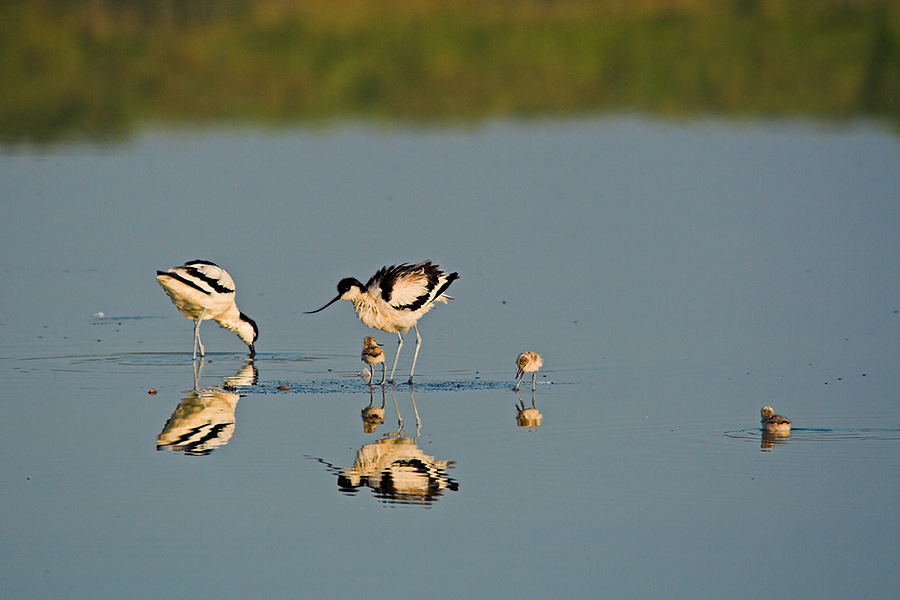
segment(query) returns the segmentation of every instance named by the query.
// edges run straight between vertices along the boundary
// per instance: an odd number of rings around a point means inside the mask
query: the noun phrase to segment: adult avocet
[[[361,356],[362,361],[369,367],[369,374],[368,383],[372,385],[374,378],[374,364],[382,364],[382,379],[379,385],[383,385],[385,381],[385,367],[384,363],[385,357],[382,347],[378,344],[372,336],[366,336],[364,339],[364,344]]]
[[[535,381],[536,373],[543,364],[542,359],[539,354],[529,351],[521,353],[517,358],[516,363],[517,367],[515,391],[517,390],[525,372],[532,372],[532,391],[535,391]]]
[[[199,335],[199,325],[204,320],[213,319],[221,326],[232,331],[245,343],[249,346],[250,358],[255,355],[254,344],[258,336],[258,328],[254,321],[239,311],[235,302],[235,287],[232,277],[223,269],[210,261],[194,260],[166,271],[157,271],[158,281],[180,312],[195,322],[193,356],[195,360],[198,346],[202,357],[206,354]]]
[[[782,434],[790,432],[791,426],[790,420],[783,416],[775,414],[773,409],[769,406],[766,406],[761,409],[761,425],[765,432],[770,433]]]
[[[445,294],[448,287],[459,277],[457,272],[446,274],[429,260],[414,265],[404,264],[382,268],[364,285],[355,278],[347,278],[340,281],[337,287],[338,295],[320,309],[305,314],[318,313],[340,299],[351,301],[359,319],[367,326],[387,332],[398,333],[399,343],[389,382],[393,382],[396,366],[403,343],[402,335],[412,327],[416,332],[416,349],[408,383],[412,383],[417,358],[421,343],[421,337],[417,328],[417,321],[438,302],[446,303],[451,298]]]

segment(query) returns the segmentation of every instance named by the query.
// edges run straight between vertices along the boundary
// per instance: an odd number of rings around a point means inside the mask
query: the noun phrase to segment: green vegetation
[[[826,119],[862,117],[900,121],[900,0],[400,0],[7,0],[0,5],[0,143],[125,137],[135,129],[153,122],[191,123],[228,122],[280,123],[339,119],[430,122],[469,121],[507,116],[576,115],[634,111],[676,116],[793,116]]]

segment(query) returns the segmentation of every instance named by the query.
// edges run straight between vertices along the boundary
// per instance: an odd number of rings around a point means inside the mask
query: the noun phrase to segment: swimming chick
[[[773,409],[769,406],[766,406],[761,409],[761,425],[765,432],[770,433],[789,433],[791,428],[791,424],[790,420],[783,416],[775,414]]]

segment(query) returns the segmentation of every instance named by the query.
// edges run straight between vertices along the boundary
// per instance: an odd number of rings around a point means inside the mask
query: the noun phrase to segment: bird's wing
[[[431,300],[432,292],[438,284],[439,278],[442,273],[439,268],[426,261],[415,265],[404,264],[380,269],[369,283],[369,290],[374,282],[380,290],[382,299],[397,310],[417,310]]]
[[[196,285],[202,288],[204,292],[209,293],[214,292],[222,294],[231,294],[235,292],[235,284],[229,273],[212,262],[199,260],[195,260],[186,263],[181,267],[174,269],[176,271],[191,279]]]

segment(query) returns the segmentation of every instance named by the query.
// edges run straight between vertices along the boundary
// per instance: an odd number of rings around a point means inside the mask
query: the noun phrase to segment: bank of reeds
[[[208,0],[69,0],[8,0],[0,5],[0,141],[11,142],[123,136],[147,123],[288,122],[341,119],[434,122],[542,115],[578,115],[625,111],[688,117],[711,115],[728,117],[767,116],[836,119],[863,117],[900,122],[900,11],[896,0],[820,0],[813,2],[781,0],[612,0],[597,2],[578,0]]]

